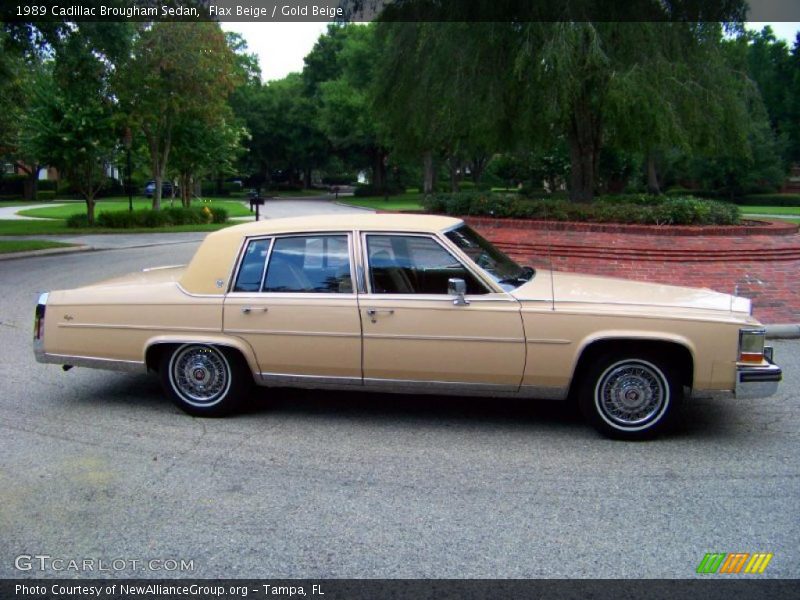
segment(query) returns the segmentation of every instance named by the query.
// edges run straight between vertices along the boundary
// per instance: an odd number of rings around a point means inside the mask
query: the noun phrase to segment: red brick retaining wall
[[[517,224],[512,220],[468,217],[464,219],[517,260],[541,268],[549,268],[551,261],[554,269],[697,287],[706,287],[726,293],[737,293],[753,300],[754,315],[765,323],[800,323],[800,235],[795,224],[787,233],[786,223],[731,233],[721,234],[716,227],[706,235],[695,228],[689,235],[660,234],[648,229],[644,234],[641,230],[611,231],[563,230],[530,226],[531,221],[522,221]]]

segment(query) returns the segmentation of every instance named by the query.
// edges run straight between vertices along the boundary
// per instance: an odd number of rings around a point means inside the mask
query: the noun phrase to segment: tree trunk
[[[304,189],[311,189],[312,169],[310,168],[305,168],[303,171],[303,185]]]
[[[452,193],[457,193],[459,190],[459,183],[458,172],[459,162],[455,156],[451,156],[448,162],[449,162],[450,187]]]
[[[429,150],[423,154],[423,166],[424,170],[423,183],[423,192],[425,195],[434,193],[435,179],[434,162],[432,152]]]
[[[488,156],[482,155],[484,156],[478,156],[473,158],[471,165],[471,177],[473,182],[477,185],[479,184],[482,178],[484,172],[489,160]]]
[[[160,210],[161,204],[161,198],[162,176],[160,156],[158,140],[152,134],[147,134],[150,150],[152,171],[154,182],[154,187],[152,201],[152,210]]]
[[[191,189],[193,178],[190,173],[181,173],[180,177],[181,199],[182,206],[188,208],[191,204]]]
[[[159,148],[159,141],[155,133],[145,131],[149,142],[155,187],[153,197],[152,208],[155,210],[161,210],[162,189],[161,188],[164,175],[167,169],[168,159],[171,143],[171,137],[169,133],[165,137],[163,148]]]
[[[95,206],[96,202],[94,197],[86,197],[85,200],[87,207],[87,221],[90,226],[94,225],[95,221]]]
[[[23,167],[23,171],[25,171],[27,175],[26,179],[23,182],[23,196],[26,201],[35,201],[38,190],[38,179],[39,165],[37,164],[27,168]]]
[[[594,189],[598,168],[602,129],[599,117],[595,115],[587,99],[579,99],[574,107],[568,134],[568,139],[570,148],[571,168],[569,197],[572,202],[591,202],[594,195]]]
[[[386,154],[377,148],[373,153],[373,168],[372,185],[377,190],[384,190],[386,185],[386,167],[385,160]]]
[[[655,157],[653,152],[649,152],[647,158],[647,189],[649,194],[657,195],[660,194],[660,188],[658,180]]]

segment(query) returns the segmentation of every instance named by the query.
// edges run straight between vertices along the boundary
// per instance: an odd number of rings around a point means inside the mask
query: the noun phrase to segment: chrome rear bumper
[[[782,373],[781,368],[773,363],[763,366],[737,366],[735,396],[738,399],[747,399],[762,398],[774,395],[777,391],[779,382],[782,380]]]

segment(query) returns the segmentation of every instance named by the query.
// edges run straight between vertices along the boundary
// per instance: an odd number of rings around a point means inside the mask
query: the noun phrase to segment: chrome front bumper
[[[782,380],[782,372],[780,367],[770,362],[770,364],[763,366],[741,366],[737,367],[735,392],[736,399],[747,399],[762,398],[774,395],[777,391],[779,382]]]

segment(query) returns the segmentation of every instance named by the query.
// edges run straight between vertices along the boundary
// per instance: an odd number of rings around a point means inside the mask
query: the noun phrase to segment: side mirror
[[[453,297],[454,295],[453,304],[457,306],[464,306],[470,303],[465,299],[466,289],[466,284],[464,280],[460,278],[450,278],[448,281],[448,294]]]

